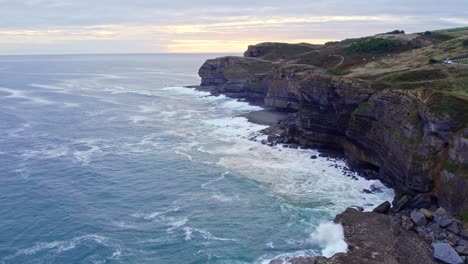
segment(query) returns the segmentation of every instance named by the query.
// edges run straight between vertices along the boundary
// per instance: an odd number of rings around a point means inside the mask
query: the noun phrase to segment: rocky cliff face
[[[242,98],[284,111],[297,111],[297,118],[286,126],[287,138],[305,147],[338,149],[343,152],[351,164],[371,166],[379,171],[379,179],[395,188],[397,195],[396,201],[406,195],[413,198],[412,207],[426,207],[433,202],[433,196],[437,197],[440,204],[456,215],[468,214],[468,174],[468,154],[467,101],[429,89],[403,90],[379,90],[371,81],[330,75],[322,69],[313,66],[277,63],[257,58],[233,57],[225,57],[207,61],[198,72],[202,78],[201,89],[238,98]],[[259,51],[253,48],[248,48],[250,53]],[[460,113],[460,104],[462,109],[466,109],[467,113]],[[452,109],[454,104],[458,106],[457,110]]]

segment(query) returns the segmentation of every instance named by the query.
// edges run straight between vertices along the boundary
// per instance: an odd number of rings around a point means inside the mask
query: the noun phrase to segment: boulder
[[[421,213],[417,211],[413,211],[410,216],[412,221],[418,226],[425,226],[427,222],[426,217]]]
[[[434,217],[435,222],[437,222],[442,228],[446,228],[447,227],[453,223],[453,221],[446,216],[448,215],[438,215],[437,213]]]
[[[433,243],[432,246],[434,259],[441,261],[442,263],[451,264],[463,264],[463,260],[461,258],[457,253],[454,248],[447,243]]]
[[[411,196],[407,195],[405,195],[394,204],[394,208],[393,211],[395,212],[399,212],[406,208],[406,206],[411,199]]]
[[[461,231],[461,229],[459,223],[455,222],[451,222],[453,223],[447,227],[447,230],[455,234],[459,234]]]
[[[309,158],[312,159],[316,159],[319,158],[315,155],[313,155]]]
[[[427,227],[433,232],[436,234],[438,234],[441,230],[441,229],[438,223],[430,223]]]
[[[389,211],[391,207],[391,203],[387,201],[378,206],[373,210],[373,212],[381,214],[385,214]]]
[[[435,214],[442,215],[446,215],[447,214],[444,208],[441,207],[439,208],[435,211]]]
[[[422,208],[422,209],[419,210],[419,212],[423,214],[423,216],[424,214],[426,218],[432,219],[434,215],[434,214],[435,213],[430,210]]]

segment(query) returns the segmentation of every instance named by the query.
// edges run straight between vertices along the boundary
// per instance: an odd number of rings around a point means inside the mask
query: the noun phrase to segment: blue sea
[[[129,55],[0,56],[0,263],[267,263],[273,258],[302,255],[330,255],[343,247],[341,227],[329,223],[336,214],[353,205],[370,209],[384,201],[393,199],[393,191],[385,188],[379,193],[368,194],[361,191],[379,182],[362,179],[353,180],[342,173],[343,161],[324,158],[310,159],[317,151],[265,146],[248,138],[263,138],[259,131],[265,128],[237,116],[262,108],[222,96],[215,97],[183,86],[199,84],[198,69],[206,59],[218,56],[214,54],[190,55],[139,54]]]

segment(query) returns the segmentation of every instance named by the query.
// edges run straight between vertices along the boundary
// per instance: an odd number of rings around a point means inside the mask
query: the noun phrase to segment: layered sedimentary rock
[[[256,58],[226,57],[207,61],[201,68],[199,73],[202,78],[201,89],[238,98],[242,98],[284,111],[297,111],[297,118],[284,125],[289,142],[295,142],[305,147],[320,148],[330,148],[342,151],[351,164],[369,166],[378,170],[379,174],[378,178],[396,189],[397,200],[406,195],[413,198],[412,207],[428,207],[433,201],[432,195],[437,197],[440,204],[454,214],[459,215],[468,213],[468,177],[467,172],[468,154],[467,101],[453,96],[428,89],[400,90],[381,89],[373,82],[360,79],[330,75],[323,69],[313,66],[274,62]],[[249,56],[257,55],[260,51],[250,47]]]

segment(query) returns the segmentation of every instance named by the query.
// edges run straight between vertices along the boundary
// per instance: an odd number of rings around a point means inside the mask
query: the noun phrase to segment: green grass
[[[452,89],[452,92],[456,94],[468,97],[468,79],[460,79],[453,85]]]
[[[451,162],[447,160],[442,165],[442,169],[443,169],[450,172],[460,176],[464,177],[468,179],[468,164],[462,164],[464,163],[456,164]]]
[[[349,72],[350,71],[346,71],[338,68],[331,68],[333,69],[329,69],[328,72],[329,73],[335,75],[339,75],[339,76],[348,74]]]
[[[468,100],[466,97],[455,95],[451,93],[441,92],[432,95],[427,102],[427,104],[431,111],[432,112],[441,116],[448,116],[459,124],[453,126],[453,129],[455,129],[455,132],[461,128],[465,127],[468,122]]]
[[[370,103],[366,102],[362,103],[357,107],[353,113],[356,114],[362,114],[366,113],[371,110],[373,109],[373,107]]]
[[[468,211],[464,211],[464,212],[460,214],[458,218],[460,218],[458,219],[465,223],[468,223]]]

